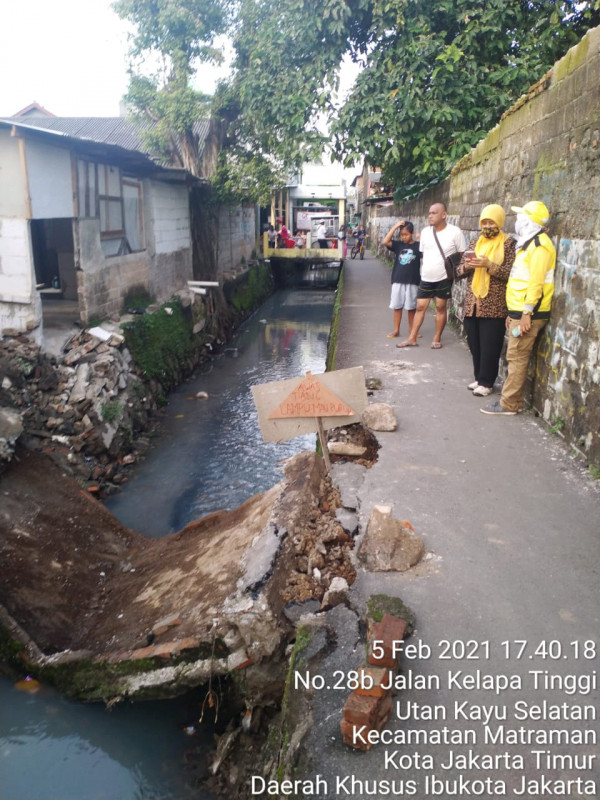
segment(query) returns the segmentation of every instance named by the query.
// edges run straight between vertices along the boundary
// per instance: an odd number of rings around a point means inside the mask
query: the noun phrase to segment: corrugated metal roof
[[[149,151],[142,142],[139,129],[134,123],[123,117],[39,117],[22,119],[16,118],[3,118],[2,121],[61,133],[71,137],[103,144],[115,145],[130,150],[134,150],[150,155]],[[209,120],[198,120],[194,125],[194,132],[198,137],[200,153],[209,131]]]

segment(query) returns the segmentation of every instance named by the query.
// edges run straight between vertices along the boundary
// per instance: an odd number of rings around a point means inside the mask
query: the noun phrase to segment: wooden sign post
[[[264,441],[281,441],[310,432],[318,433],[327,470],[331,467],[325,434],[325,430],[339,425],[342,418],[346,423],[358,422],[367,402],[364,374],[362,367],[348,369],[316,375],[307,372],[305,377],[265,384],[260,384],[252,387],[253,398],[259,414],[259,422]]]

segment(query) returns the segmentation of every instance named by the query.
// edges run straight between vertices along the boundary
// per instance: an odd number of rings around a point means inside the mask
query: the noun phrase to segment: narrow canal
[[[215,510],[232,508],[282,479],[281,460],[316,444],[314,434],[279,444],[262,442],[249,386],[324,370],[335,291],[323,290],[284,290],[275,294],[246,323],[224,353],[214,360],[210,371],[183,385],[170,396],[160,436],[122,493],[109,499],[107,506],[122,522],[148,536],[161,536],[179,529],[190,521]],[[170,701],[116,705],[112,710],[74,703],[44,687],[34,696],[16,690],[9,680],[0,678],[0,799],[8,800],[210,800],[193,785],[198,774],[192,767],[198,752],[212,747],[212,731],[195,725],[195,696]],[[197,392],[207,392],[207,399],[196,398]]]
[[[334,295],[332,291],[285,290],[274,294],[241,329],[224,354],[213,362],[211,372],[183,385],[170,395],[160,442],[137,469],[125,491],[108,499],[105,505],[125,524],[148,536],[161,536],[180,529],[189,522],[215,510],[235,508],[250,496],[271,486],[282,478],[280,461],[303,449],[315,447],[315,436],[311,435],[280,443],[263,443],[250,389],[253,385],[324,370]],[[197,392],[207,392],[208,399],[197,399]]]

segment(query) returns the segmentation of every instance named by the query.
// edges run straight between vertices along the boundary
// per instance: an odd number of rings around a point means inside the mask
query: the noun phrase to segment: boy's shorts
[[[414,284],[393,283],[391,290],[390,309],[396,310],[401,309],[405,309],[409,311],[416,309],[418,286]]]
[[[417,299],[431,299],[436,297],[442,299],[451,299],[452,281],[447,279],[435,282],[431,282],[421,281],[421,282],[418,288]]]

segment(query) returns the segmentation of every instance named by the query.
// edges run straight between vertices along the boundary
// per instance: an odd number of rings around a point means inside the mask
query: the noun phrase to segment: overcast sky
[[[0,16],[0,116],[8,116],[35,101],[58,116],[118,116],[121,98],[127,89],[127,27],[110,8],[110,0],[3,0]],[[213,92],[217,75],[203,67],[203,91]]]

